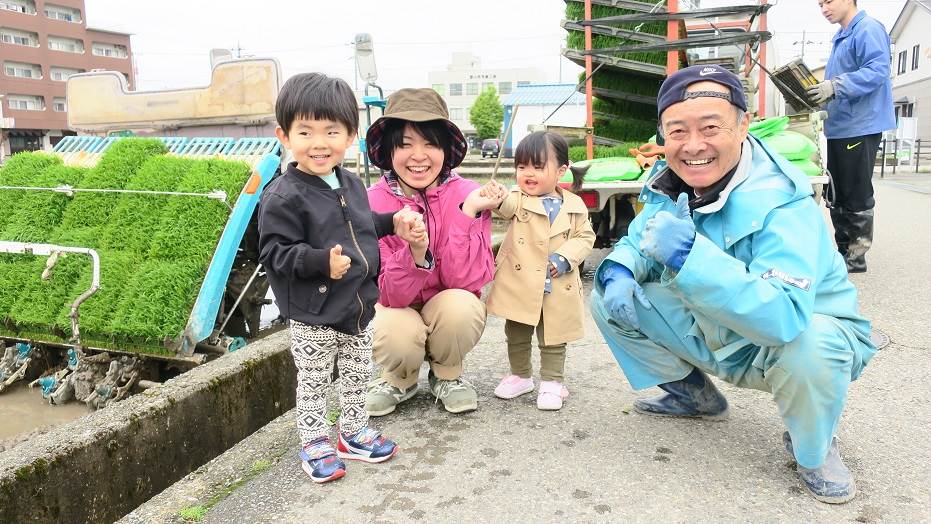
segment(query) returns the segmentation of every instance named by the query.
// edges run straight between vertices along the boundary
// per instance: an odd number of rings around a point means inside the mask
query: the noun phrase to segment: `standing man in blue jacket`
[[[667,163],[656,164],[639,198],[644,206],[612,253],[598,266],[591,302],[594,319],[632,387],[638,390],[657,386],[666,392],[658,397],[637,399],[633,407],[643,414],[720,420],[727,416],[727,401],[705,374],[711,374],[737,386],[771,392],[787,430],[782,442],[798,463],[798,474],[816,499],[831,503],[847,502],[856,494],[854,479],[840,457],[835,434],[850,386],[876,351],[869,338],[871,324],[858,313],[857,292],[848,279],[844,261],[834,246],[808,180],[799,170],[748,134],[749,119],[739,77],[719,66],[693,66],[667,77],[658,94],[659,136],[665,139]],[[716,445],[694,441],[694,446]]]
[[[829,22],[839,24],[840,28],[833,38],[833,46],[825,71],[825,81],[809,88],[809,96],[820,105],[826,104],[828,115],[824,128],[828,144],[827,165],[833,180],[833,193],[827,196],[833,204],[830,214],[835,230],[835,239],[839,251],[844,256],[848,272],[865,272],[867,268],[865,255],[871,245],[873,235],[874,193],[871,179],[882,132],[896,127],[892,97],[890,70],[891,40],[883,24],[857,9],[857,0],[817,0],[823,15]]]

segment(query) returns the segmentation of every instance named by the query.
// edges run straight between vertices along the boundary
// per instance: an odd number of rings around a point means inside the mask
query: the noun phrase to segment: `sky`
[[[279,60],[284,78],[300,72],[319,71],[343,78],[355,86],[352,40],[356,33],[372,34],[379,77],[377,83],[387,90],[427,86],[427,72],[446,69],[452,52],[469,51],[478,56],[484,68],[537,67],[550,82],[574,82],[581,68],[559,56],[567,33],[559,27],[565,11],[565,0],[473,0],[469,1],[427,0],[217,0],[86,0],[86,17],[88,26],[130,32],[138,89],[147,90],[202,86],[209,82],[209,49],[226,48],[242,56],[273,57]],[[827,60],[832,34],[837,30],[820,15],[816,0],[770,0],[769,25],[778,49],[778,66],[799,55],[805,30],[805,62],[813,67]],[[905,0],[859,0],[858,5],[890,29]],[[703,0],[702,7],[743,4],[751,0]]]

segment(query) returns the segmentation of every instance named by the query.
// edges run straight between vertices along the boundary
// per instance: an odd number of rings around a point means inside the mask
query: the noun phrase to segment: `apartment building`
[[[494,86],[502,102],[519,86],[545,81],[544,74],[541,70],[533,68],[489,69],[483,68],[479,58],[468,52],[452,53],[452,59],[446,70],[429,72],[428,80],[432,88],[442,96],[447,103],[451,119],[468,137],[475,134],[474,126],[469,122],[469,112],[479,94],[488,86]]]
[[[71,75],[96,69],[117,71],[123,74],[130,89],[134,82],[129,34],[87,26],[84,0],[0,0],[0,103],[2,107],[0,126],[0,158],[20,151],[50,149],[65,135],[75,134],[67,129],[66,79]]]

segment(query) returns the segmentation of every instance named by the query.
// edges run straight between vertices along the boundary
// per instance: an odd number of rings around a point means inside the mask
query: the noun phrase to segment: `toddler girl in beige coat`
[[[482,194],[503,200],[495,214],[510,221],[509,229],[496,257],[494,282],[487,301],[487,313],[504,318],[511,372],[495,389],[495,395],[506,400],[534,391],[531,360],[531,338],[535,328],[540,354],[540,386],[537,399],[538,409],[559,410],[569,391],[563,386],[566,343],[583,337],[583,294],[578,268],[593,247],[595,236],[590,223],[587,208],[581,198],[556,184],[568,168],[568,145],[564,138],[551,132],[534,132],[521,141],[515,152],[517,187],[510,192],[493,180],[481,188]]]

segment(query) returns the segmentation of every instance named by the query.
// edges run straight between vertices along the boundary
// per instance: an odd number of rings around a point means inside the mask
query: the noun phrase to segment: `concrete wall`
[[[293,407],[295,403],[295,371],[289,349],[288,331],[283,331],[188,372],[163,384],[110,407],[88,415],[0,454],[0,522],[112,522]]]

